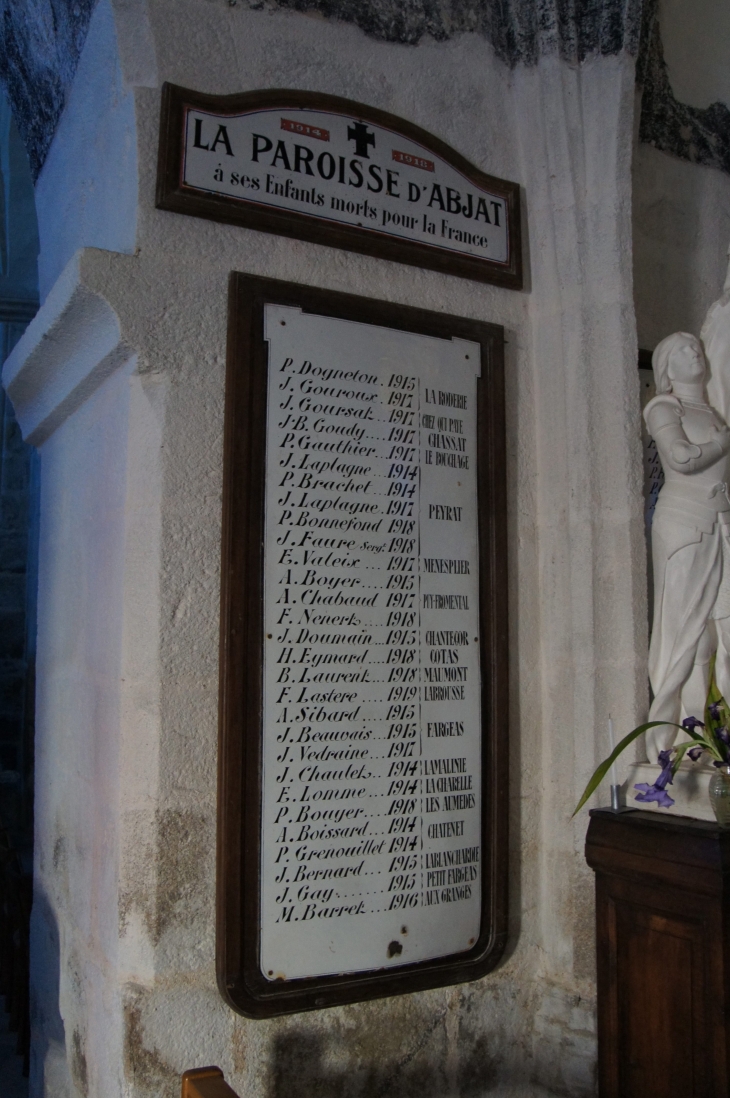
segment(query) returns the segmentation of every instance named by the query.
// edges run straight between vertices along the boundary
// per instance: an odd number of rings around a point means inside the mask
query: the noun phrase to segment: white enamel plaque
[[[261,863],[261,973],[269,981],[384,969],[469,951],[479,936],[481,917],[481,711],[476,456],[476,401],[480,346],[306,313],[297,308],[267,304],[264,329],[269,351],[265,510],[263,768]],[[251,147],[251,122],[228,128],[232,149]],[[269,135],[273,148],[278,116],[267,130],[257,118],[256,132]],[[201,143],[217,131],[201,128]]]
[[[240,114],[220,113],[190,108],[186,109],[181,183],[187,187],[271,209],[294,212],[334,225],[364,228],[398,240],[416,242],[456,255],[473,257],[507,265],[509,261],[509,217],[504,195],[483,188],[443,158],[421,144],[383,126],[331,112],[295,108],[250,110]]]

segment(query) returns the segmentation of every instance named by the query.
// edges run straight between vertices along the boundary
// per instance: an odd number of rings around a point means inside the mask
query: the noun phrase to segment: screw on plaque
[[[349,140],[355,141],[355,149],[356,155],[369,159],[368,146],[375,147],[375,136],[373,132],[369,131],[366,125],[361,122],[357,122],[348,127],[347,135]]]

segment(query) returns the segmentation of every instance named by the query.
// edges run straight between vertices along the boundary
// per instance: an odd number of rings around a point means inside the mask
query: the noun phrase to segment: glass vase
[[[725,765],[716,769],[710,779],[708,789],[710,802],[718,824],[723,828],[730,828],[730,766]]]

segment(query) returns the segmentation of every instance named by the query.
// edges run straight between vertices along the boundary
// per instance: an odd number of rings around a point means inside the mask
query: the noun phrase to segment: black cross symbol
[[[365,158],[369,159],[368,146],[375,146],[375,134],[367,130],[367,126],[359,121],[348,127],[347,135],[349,140],[354,140],[356,144],[356,155]]]

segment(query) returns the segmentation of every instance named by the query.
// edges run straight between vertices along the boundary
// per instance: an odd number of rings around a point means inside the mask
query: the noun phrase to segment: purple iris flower
[[[654,784],[658,789],[664,789],[667,784],[673,784],[672,761],[672,750],[668,749],[659,752],[658,760],[662,768],[661,774]]]
[[[633,787],[640,791],[635,797],[635,800],[642,802],[650,802],[655,801],[659,807],[668,808],[672,807],[676,802],[663,790],[658,789],[655,784],[650,786],[646,783],[639,783]]]
[[[724,749],[725,761],[730,757],[730,734],[726,726],[720,726],[715,731],[716,740],[720,742]]]
[[[720,720],[720,702],[710,704],[708,708],[710,715],[713,720]]]
[[[704,748],[700,746],[695,746],[687,751],[688,757],[694,762],[698,761],[702,754],[704,750]]]
[[[656,802],[659,807],[670,808],[675,802],[666,792],[666,786],[673,783],[672,764],[672,754],[670,749],[659,752],[659,762],[662,766],[662,770],[659,776],[653,784],[641,783],[634,786],[639,792],[634,799],[641,802]],[[695,718],[687,718],[687,720],[695,720]]]
[[[704,724],[695,717],[689,716],[682,721],[682,727],[688,731],[691,731],[698,727],[704,728]]]

